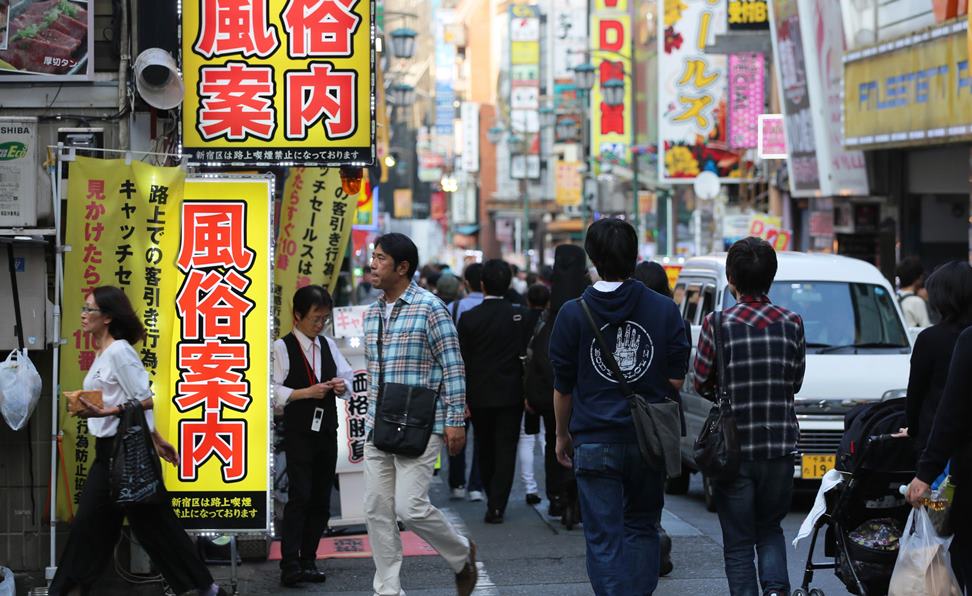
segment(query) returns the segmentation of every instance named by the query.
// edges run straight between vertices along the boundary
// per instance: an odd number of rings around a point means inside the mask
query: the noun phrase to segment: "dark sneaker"
[[[456,574],[456,580],[457,596],[469,596],[473,591],[476,585],[478,578],[478,570],[476,564],[476,544],[469,538],[469,552],[466,563],[461,571]]]
[[[498,509],[492,509],[487,511],[484,518],[484,522],[490,524],[499,524],[503,523],[504,519],[504,515],[502,511]]]
[[[534,493],[528,493],[525,498],[528,505],[535,505],[541,503],[542,499],[538,494]]]
[[[549,517],[558,518],[563,515],[563,504],[561,498],[556,498],[553,500],[551,500],[548,509],[547,514]]]
[[[303,572],[299,565],[289,565],[285,567],[281,567],[281,572],[280,581],[283,586],[288,587],[297,587],[304,578]]]
[[[312,583],[324,583],[327,579],[326,574],[318,569],[314,561],[301,561],[300,565],[301,567],[302,581]]]

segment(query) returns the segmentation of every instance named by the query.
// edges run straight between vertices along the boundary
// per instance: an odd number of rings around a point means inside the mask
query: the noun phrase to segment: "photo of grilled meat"
[[[7,49],[7,35],[9,28],[8,24],[9,12],[9,0],[0,0],[0,49]]]
[[[14,4],[10,10],[6,49],[0,52],[0,58],[15,70],[27,73],[58,74],[70,74],[79,63],[87,59],[87,4],[70,0],[24,0]]]

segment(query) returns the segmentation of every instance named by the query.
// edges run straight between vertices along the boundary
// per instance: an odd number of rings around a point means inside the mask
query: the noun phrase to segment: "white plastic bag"
[[[15,596],[16,592],[13,572],[8,568],[0,566],[0,596]]]
[[[899,552],[890,582],[888,596],[912,596],[922,594],[941,596],[962,596],[962,592],[951,568],[948,550],[952,537],[941,538],[935,530],[925,506],[914,510],[908,521],[900,540]]]
[[[27,349],[20,351],[15,350],[10,353],[5,361],[0,364],[0,411],[9,426],[14,430],[20,430],[26,423],[35,408],[40,397],[42,381],[39,374],[27,355]]]

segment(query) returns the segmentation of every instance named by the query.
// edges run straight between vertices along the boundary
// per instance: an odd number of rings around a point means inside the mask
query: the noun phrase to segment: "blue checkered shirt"
[[[427,387],[438,392],[439,396],[433,433],[443,434],[445,426],[464,427],[465,395],[465,372],[457,332],[448,310],[436,296],[412,283],[395,303],[388,322],[384,324],[384,336],[383,350],[385,382]],[[369,433],[373,428],[378,390],[379,370],[377,341],[379,329],[379,320],[384,317],[387,305],[383,297],[367,309],[364,326],[369,379],[368,405],[366,427]]]

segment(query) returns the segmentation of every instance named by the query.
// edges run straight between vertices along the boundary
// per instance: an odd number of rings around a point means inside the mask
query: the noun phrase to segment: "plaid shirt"
[[[384,381],[426,387],[438,392],[439,396],[433,433],[443,434],[445,426],[464,427],[465,395],[465,373],[456,329],[447,309],[435,295],[419,287],[413,282],[395,303],[388,324],[384,323],[383,355],[384,359]],[[368,432],[373,428],[379,380],[379,368],[377,343],[379,323],[386,313],[386,303],[383,296],[367,310],[365,317],[364,327],[369,378],[368,407],[365,424]]]
[[[805,370],[805,343],[803,322],[800,316],[770,302],[769,298],[764,295],[759,297],[741,296],[737,304],[723,312],[722,334],[729,397],[737,424],[742,459],[750,461],[782,457],[795,451],[799,435],[799,428],[794,409],[794,396],[801,388]],[[715,346],[711,313],[703,322],[694,369],[694,384],[697,391],[706,398],[713,399],[718,376],[715,366]]]

